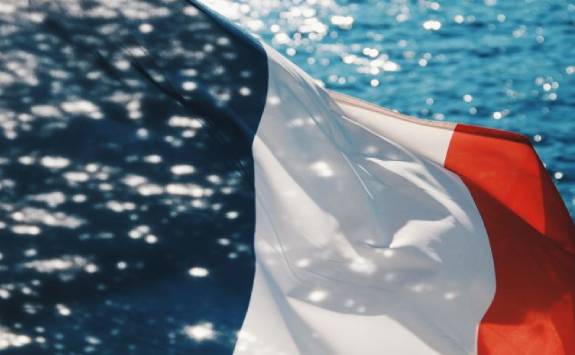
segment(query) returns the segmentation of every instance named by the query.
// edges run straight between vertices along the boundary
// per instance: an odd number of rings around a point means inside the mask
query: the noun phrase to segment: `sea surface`
[[[215,9],[261,37],[329,88],[420,118],[467,123],[518,132],[528,136],[547,168],[573,217],[575,213],[575,2],[565,0],[469,1],[432,1],[382,0],[348,1],[327,0],[289,1],[214,1],[206,0]]]

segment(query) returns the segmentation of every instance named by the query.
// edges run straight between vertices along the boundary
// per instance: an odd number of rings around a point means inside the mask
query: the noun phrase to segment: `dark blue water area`
[[[267,2],[247,1],[235,7],[224,6],[218,1],[211,2],[224,13],[257,33],[330,89],[337,90],[416,117],[467,123],[514,131],[528,136],[545,164],[572,215],[575,215],[575,2],[562,0],[480,1],[383,1],[379,0],[351,1],[281,1]]]

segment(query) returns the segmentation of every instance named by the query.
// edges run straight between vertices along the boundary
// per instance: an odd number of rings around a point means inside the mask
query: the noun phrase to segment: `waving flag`
[[[72,353],[88,349],[96,353],[303,354],[575,354],[575,228],[563,202],[528,140],[521,135],[484,128],[415,119],[324,89],[287,59],[194,1],[69,1],[14,1],[1,12],[11,34],[0,43],[1,76],[1,201],[0,308],[0,349],[21,353]]]

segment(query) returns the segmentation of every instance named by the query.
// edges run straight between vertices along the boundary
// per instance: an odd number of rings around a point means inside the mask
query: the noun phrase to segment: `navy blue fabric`
[[[101,354],[231,354],[248,305],[254,274],[253,240],[255,219],[253,160],[250,147],[265,104],[268,74],[265,52],[256,41],[193,1],[54,1],[32,5],[0,20],[15,29],[0,41],[0,69],[14,78],[0,85],[0,159],[0,228],[0,325],[6,332],[28,336],[33,342],[25,346],[6,348],[6,354],[76,354],[90,352]],[[194,325],[214,330],[206,339],[194,337]],[[206,277],[193,277],[188,270],[195,267],[210,272]],[[192,165],[194,173],[178,174],[187,171],[181,165]]]

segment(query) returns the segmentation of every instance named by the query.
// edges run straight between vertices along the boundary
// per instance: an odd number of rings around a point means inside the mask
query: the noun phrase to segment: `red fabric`
[[[494,261],[496,284],[495,296],[479,327],[478,346],[479,354],[531,354],[535,355],[556,354],[575,354],[575,227],[561,198],[528,140],[521,135],[495,130],[464,125],[458,125],[449,146],[445,167],[459,175],[470,191],[482,217],[489,239]]]

